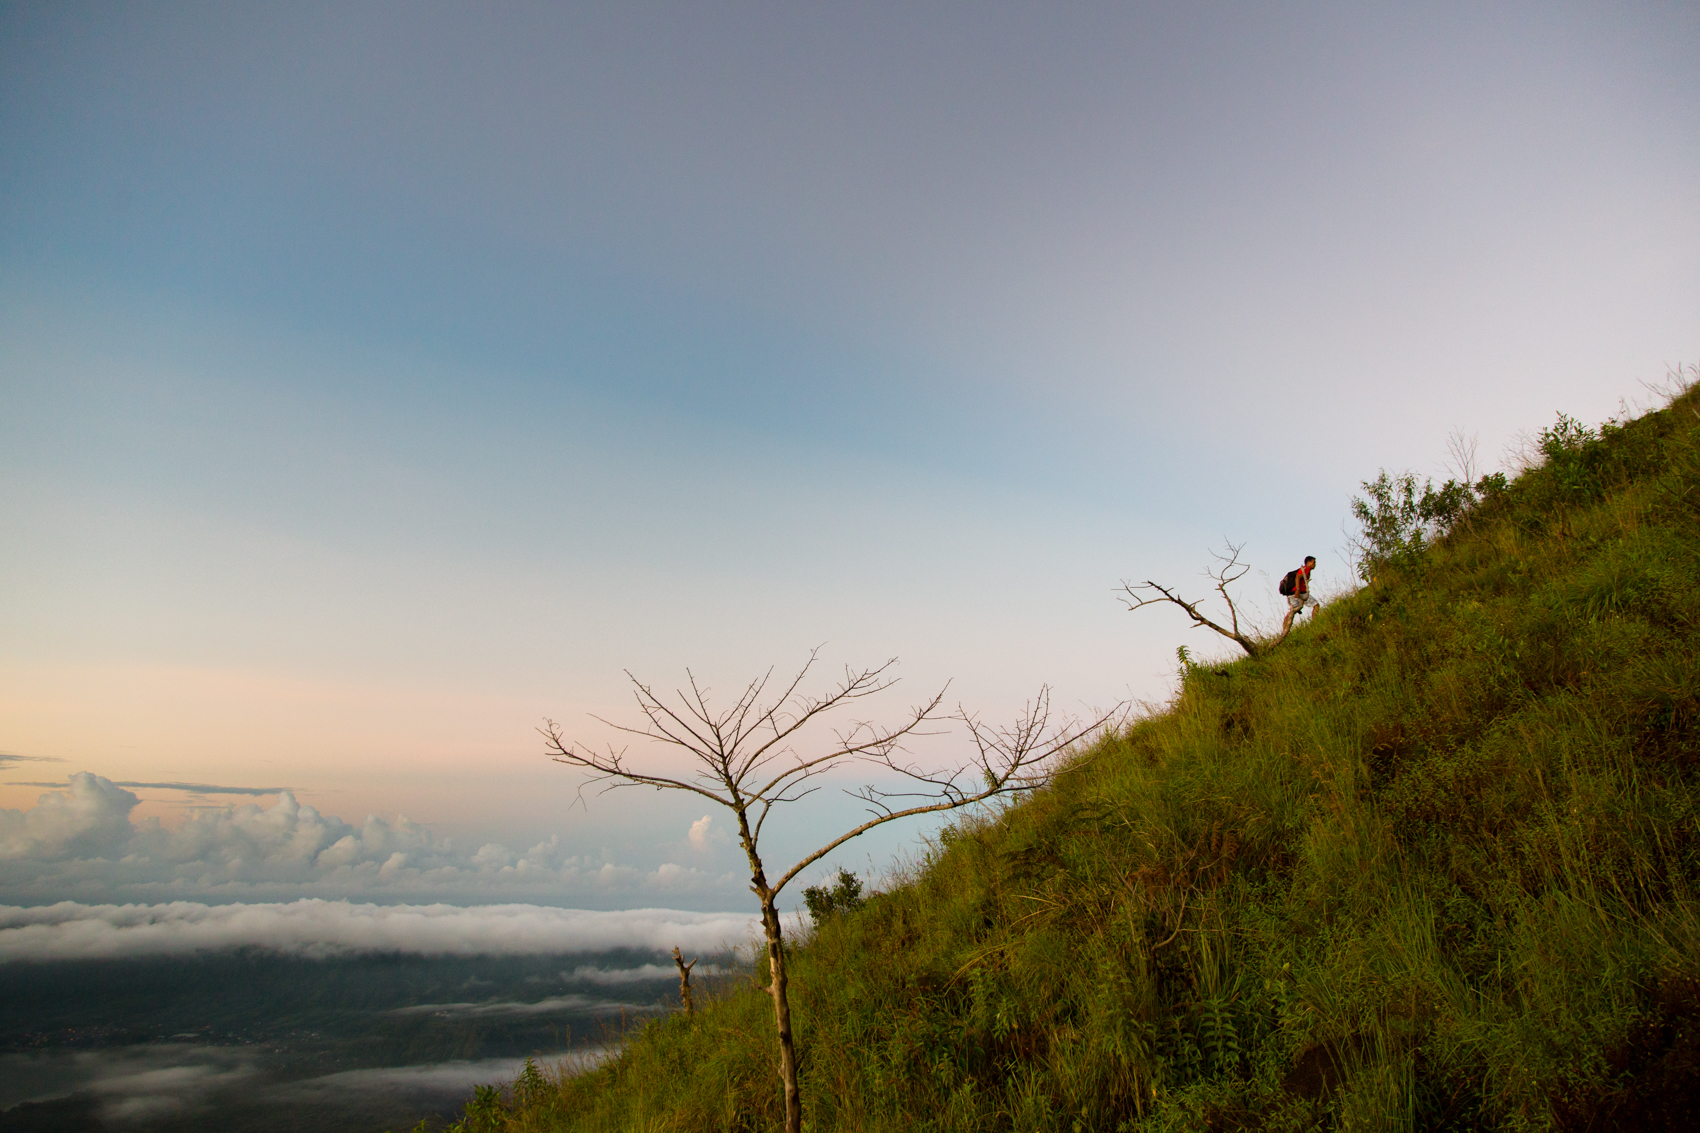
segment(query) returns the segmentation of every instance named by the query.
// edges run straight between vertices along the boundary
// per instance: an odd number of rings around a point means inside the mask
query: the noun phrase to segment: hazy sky
[[[670,687],[689,666],[722,689],[822,645],[831,664],[903,660],[895,711],[951,679],[951,699],[1004,718],[1045,681],[1072,707],[1167,695],[1176,644],[1206,645],[1163,611],[1122,612],[1111,592],[1124,576],[1191,583],[1223,537],[1245,542],[1257,601],[1307,552],[1341,585],[1348,498],[1381,467],[1442,473],[1449,433],[1477,435],[1485,467],[1559,410],[1596,422],[1700,354],[1700,11],[1690,4],[404,5],[0,3],[0,752],[11,887],[76,883],[78,855],[166,838],[191,814],[211,832],[156,881],[186,893],[239,878],[183,868],[263,828],[355,837],[373,872],[404,811],[439,868],[470,869],[474,852],[549,844],[549,869],[632,871],[598,900],[652,901],[664,867],[735,879],[736,856],[690,801],[631,795],[568,810],[576,784],[532,731],[545,715],[601,739],[588,711],[630,720],[621,670]],[[159,785],[293,790],[289,802]],[[692,889],[712,908],[741,900],[728,880]]]

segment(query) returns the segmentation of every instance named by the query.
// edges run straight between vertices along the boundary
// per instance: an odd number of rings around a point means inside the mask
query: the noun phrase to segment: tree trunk
[[[801,1105],[796,1056],[787,991],[788,982],[783,945],[782,927],[775,903],[777,893],[769,888],[745,810],[735,808],[739,825],[741,843],[746,853],[751,870],[752,890],[760,901],[763,927],[767,945],[770,969],[769,993],[773,999],[780,1050],[780,1075],[784,1089],[785,1111],[785,1133],[801,1133]]]
[[[773,999],[780,1050],[780,1075],[784,1086],[785,1108],[785,1133],[801,1133],[801,1106],[796,1056],[787,991],[788,979],[786,970],[780,919],[771,897],[766,897],[762,905],[762,918],[767,941],[770,970],[769,991]]]
[[[683,959],[679,946],[674,946],[672,954],[679,972],[681,1002],[686,1015],[694,1015],[694,999],[691,984],[691,971],[698,960],[694,958],[688,965]]]

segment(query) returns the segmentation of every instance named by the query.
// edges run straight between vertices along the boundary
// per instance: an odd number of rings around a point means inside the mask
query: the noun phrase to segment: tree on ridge
[[[805,695],[801,687],[819,657],[816,649],[791,681],[768,698],[772,671],[750,682],[728,708],[711,709],[707,690],[687,671],[688,689],[675,689],[676,704],[627,672],[643,722],[635,727],[600,721],[620,731],[688,752],[696,765],[687,778],[659,774],[631,764],[623,750],[596,751],[572,742],[552,719],[541,729],[551,758],[591,773],[583,785],[644,786],[695,793],[733,812],[761,913],[778,1039],[787,1133],[801,1133],[801,1107],[782,927],[777,901],[782,890],[806,868],[866,831],[901,818],[962,808],[1044,785],[1066,748],[1107,724],[1121,710],[1121,705],[1085,724],[1068,716],[1052,725],[1048,685],[1027,705],[1021,718],[1009,728],[987,726],[960,707],[948,716],[941,711],[944,689],[888,727],[856,719],[805,753],[794,744],[819,735],[825,717],[893,688],[895,659],[860,672],[846,666],[842,679],[823,696]],[[871,819],[827,841],[770,882],[759,845],[766,822],[775,806],[799,801],[820,788],[812,780],[847,763],[871,763],[902,777],[908,790],[886,791],[870,785],[849,793],[868,804]],[[912,763],[904,742],[949,719],[964,724],[974,750],[954,763],[930,770]]]

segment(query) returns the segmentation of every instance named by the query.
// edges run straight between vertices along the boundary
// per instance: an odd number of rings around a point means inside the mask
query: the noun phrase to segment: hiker
[[[1308,581],[1316,562],[1315,556],[1307,556],[1304,560],[1302,567],[1288,573],[1283,579],[1278,589],[1281,594],[1287,597],[1288,609],[1283,625],[1282,633],[1283,637],[1290,631],[1294,618],[1308,606],[1313,610],[1312,619],[1321,606],[1310,593]]]

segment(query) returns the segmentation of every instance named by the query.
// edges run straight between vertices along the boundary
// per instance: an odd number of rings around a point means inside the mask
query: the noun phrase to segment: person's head
[[[1306,556],[1303,565],[1307,571],[1313,569],[1317,559],[1313,556]]]

